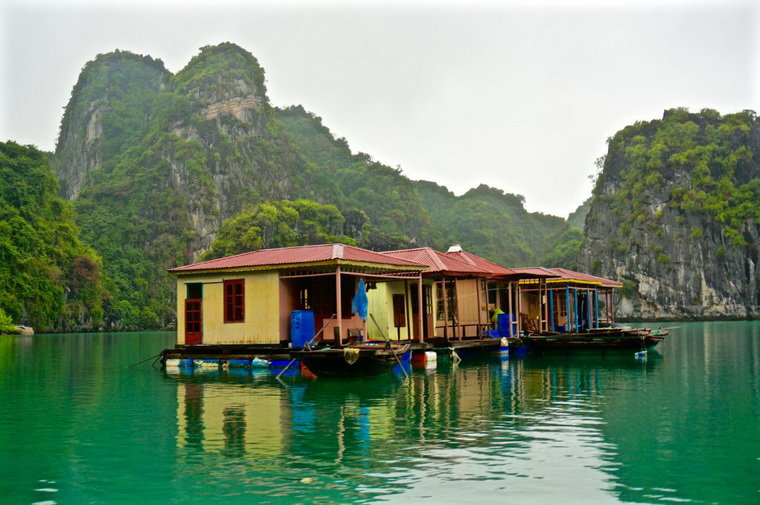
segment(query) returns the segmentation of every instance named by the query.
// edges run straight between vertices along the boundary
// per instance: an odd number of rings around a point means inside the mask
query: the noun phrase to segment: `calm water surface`
[[[173,345],[173,333],[117,333],[0,338],[0,504],[226,503],[497,503],[502,504],[635,503],[760,504],[760,322],[685,323],[643,363],[630,353],[532,356],[471,360],[457,367],[441,363],[433,371],[414,370],[409,378],[391,374],[369,380],[311,380],[292,375],[279,382],[267,373],[228,373],[166,374],[146,363],[130,369],[126,367]]]

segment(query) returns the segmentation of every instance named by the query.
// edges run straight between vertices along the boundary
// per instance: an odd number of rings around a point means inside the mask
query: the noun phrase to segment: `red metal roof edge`
[[[579,281],[598,282],[604,286],[609,287],[622,287],[622,283],[613,280],[600,277],[585,273],[559,267],[555,268],[539,267],[518,267],[513,270],[522,273],[530,273],[537,276],[559,278],[566,279],[569,281],[575,280]],[[540,274],[544,271],[544,275]]]
[[[469,263],[487,271],[496,276],[511,276],[517,273],[513,270],[497,263],[464,250],[452,251],[444,253],[448,256],[455,256]]]
[[[597,282],[599,282],[603,285],[617,287],[622,287],[622,283],[614,280],[601,277],[593,275],[564,268],[559,267],[550,269],[550,270],[555,271],[565,276],[574,277],[578,277],[582,280],[583,278],[591,280]]]
[[[426,273],[446,272],[454,274],[471,274],[488,275],[490,272],[476,265],[470,264],[429,247],[414,248],[390,251],[384,251],[380,254],[396,257],[418,253],[423,253],[430,263],[434,268],[429,269]]]
[[[240,268],[256,266],[274,266],[293,263],[305,263],[326,262],[338,259],[398,266],[408,266],[417,269],[426,265],[401,258],[388,257],[378,252],[338,243],[322,244],[261,249],[186,265],[166,270],[173,273],[201,270],[216,270]],[[297,250],[312,251],[330,248],[329,256],[325,255],[306,258],[291,257],[285,260],[257,262],[253,260],[256,256],[269,255],[281,252],[293,252]],[[251,256],[252,261],[248,262],[234,260]],[[347,249],[351,254],[346,254]]]

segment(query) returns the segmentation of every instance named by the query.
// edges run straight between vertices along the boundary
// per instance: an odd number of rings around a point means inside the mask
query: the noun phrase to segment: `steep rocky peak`
[[[590,272],[623,280],[622,300],[617,315],[629,318],[732,317],[757,317],[760,312],[760,271],[757,267],[758,238],[760,234],[760,148],[760,122],[752,110],[723,115],[708,108],[694,114],[683,108],[665,110],[662,119],[636,123],[623,129],[610,139],[608,152],[594,191],[594,197],[585,224],[585,239],[579,255],[579,263]]]
[[[85,65],[73,90],[62,120],[56,151],[54,167],[61,184],[61,190],[66,198],[76,198],[85,182],[86,175],[93,170],[102,168],[104,159],[108,157],[107,148],[102,140],[104,131],[109,129],[108,119],[123,115],[122,109],[126,107],[138,111],[141,105],[146,106],[154,95],[166,87],[171,75],[160,60],[126,51],[117,50],[106,54],[101,54]]]
[[[174,81],[178,91],[207,106],[226,103],[234,104],[238,102],[267,103],[264,71],[254,56],[243,48],[228,42],[212,46],[206,46],[175,76]]]

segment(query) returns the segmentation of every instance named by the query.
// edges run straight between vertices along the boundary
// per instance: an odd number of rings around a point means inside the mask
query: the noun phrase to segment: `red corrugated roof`
[[[446,253],[446,256],[453,257],[487,271],[492,275],[505,276],[513,276],[517,273],[512,270],[496,263],[473,254],[466,251],[461,250],[459,251],[450,251]]]
[[[438,273],[440,272],[452,274],[467,274],[479,276],[486,276],[491,272],[471,263],[464,262],[428,247],[382,252],[383,255],[404,259],[429,266],[425,273]]]
[[[302,246],[283,248],[263,249],[174,268],[168,272],[178,273],[192,271],[271,266],[306,263],[328,262],[338,260],[372,263],[380,265],[387,265],[409,267],[410,270],[423,270],[424,264],[417,263],[401,258],[392,257],[358,247],[341,244],[325,244],[321,245]]]
[[[535,277],[558,277],[558,274],[552,273],[549,269],[541,267],[513,267],[512,270],[517,273],[529,275]]]
[[[598,282],[604,286],[611,287],[622,287],[622,283],[608,279],[563,268],[552,268],[551,271],[558,273],[561,277],[590,282]]]
[[[561,268],[527,267],[513,268],[516,272],[529,274],[542,277],[553,277],[564,280],[571,281],[576,281],[588,283],[596,283],[606,287],[622,287],[622,283],[616,281],[587,274],[567,269]]]

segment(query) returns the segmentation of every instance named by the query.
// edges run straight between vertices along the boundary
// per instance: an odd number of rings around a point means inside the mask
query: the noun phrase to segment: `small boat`
[[[384,343],[369,343],[340,348],[322,348],[291,351],[291,356],[301,361],[311,372],[320,377],[354,377],[378,375],[391,369],[396,365],[400,364],[403,357],[410,350],[410,345],[406,344],[396,347],[389,347]]]
[[[653,330],[646,328],[613,328],[593,329],[587,332],[571,333],[554,333],[526,335],[520,337],[520,344],[534,351],[584,349],[604,349],[643,350],[653,348],[668,335],[668,331],[663,329]]]

